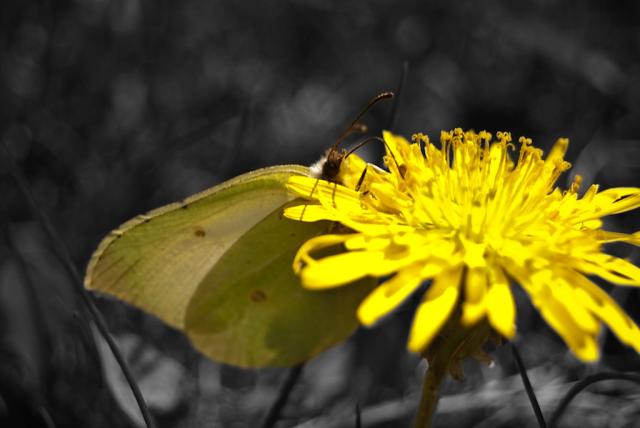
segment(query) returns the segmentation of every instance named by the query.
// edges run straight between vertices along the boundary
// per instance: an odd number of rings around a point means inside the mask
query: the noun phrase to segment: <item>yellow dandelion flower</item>
[[[411,142],[387,132],[383,134],[387,149],[385,160],[388,171],[369,165],[355,155],[346,158],[341,169],[341,184],[297,176],[289,179],[288,188],[306,200],[303,204],[285,209],[285,217],[304,221],[331,220],[345,225],[349,232],[315,237],[302,245],[294,261],[294,267],[306,288],[317,289],[341,286],[364,276],[376,276],[386,278],[360,305],[357,313],[362,324],[370,326],[393,310],[426,280],[432,281],[415,315],[408,342],[409,350],[423,353],[453,313],[460,313],[460,324],[470,327],[485,319],[495,331],[508,338],[514,338],[516,310],[510,282],[516,282],[525,290],[542,316],[581,360],[590,361],[598,359],[597,335],[603,322],[623,341],[640,353],[640,329],[612,298],[588,277],[597,276],[618,285],[640,286],[640,268],[625,260],[602,252],[602,243],[624,242],[640,246],[640,233],[626,234],[602,230],[602,217],[634,209],[640,206],[640,188],[616,188],[600,191],[596,184],[579,196],[580,177],[565,192],[555,186],[556,181],[571,165],[563,159],[569,140],[559,139],[546,157],[527,139],[521,138],[517,154],[509,133],[498,133],[494,141],[488,132],[456,131],[442,133],[439,147],[419,133]],[[320,249],[340,245],[345,249],[340,254],[322,257]]]

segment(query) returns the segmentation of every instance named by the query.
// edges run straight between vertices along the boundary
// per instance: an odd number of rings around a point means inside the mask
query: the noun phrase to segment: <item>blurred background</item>
[[[0,138],[10,149],[41,210],[48,214],[81,273],[102,236],[132,216],[204,189],[243,172],[267,165],[312,163],[329,147],[371,97],[398,86],[407,61],[406,84],[398,99],[394,131],[408,136],[421,131],[437,139],[441,129],[504,130],[529,137],[546,149],[559,137],[571,138],[568,158],[587,185],[597,181],[604,187],[638,185],[640,172],[640,7],[637,2],[507,2],[274,0],[267,2],[133,0],[39,1],[0,1]],[[9,171],[6,155],[2,150],[0,176],[0,426],[86,427],[140,427],[141,417],[115,362],[88,322],[84,310],[56,254]],[[208,361],[191,349],[186,339],[154,319],[126,305],[102,298],[97,301],[135,374],[160,427],[255,427],[272,403],[287,370],[243,371]],[[408,426],[413,416],[425,365],[403,348],[414,302],[410,302],[376,328],[359,331],[351,340],[314,359],[304,370],[278,426],[354,427],[356,404],[362,409],[363,427]],[[535,426],[535,420],[509,351],[500,346],[491,352],[496,362],[492,367],[471,361],[465,365],[466,380],[447,382],[434,425],[466,427]],[[602,335],[603,358],[594,366],[578,363],[519,293],[519,346],[544,411],[551,412],[572,383],[596,371],[640,369],[638,355],[624,347],[608,332]],[[561,422],[564,426],[626,427],[640,418],[640,389],[636,384],[607,381],[578,396]],[[363,120],[374,136],[388,126],[392,103],[378,104]],[[618,288],[612,294],[636,320],[640,317],[637,290]],[[639,216],[630,212],[608,220],[608,229],[637,231]],[[381,148],[373,144],[362,148],[362,155],[378,162]],[[611,250],[638,263],[637,251],[626,247]]]

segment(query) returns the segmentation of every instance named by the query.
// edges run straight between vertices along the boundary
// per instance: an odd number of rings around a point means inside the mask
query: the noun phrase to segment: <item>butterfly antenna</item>
[[[385,141],[381,138],[376,136],[372,137],[370,137],[358,143],[351,149],[346,153],[344,157],[346,158],[348,156],[353,153],[361,147],[371,142],[377,141],[381,142],[388,148]]]
[[[361,130],[363,126],[366,133],[366,127],[359,122],[362,117],[373,107],[378,103],[383,100],[391,99],[395,96],[393,92],[388,91],[380,94],[373,98],[365,107],[356,117],[352,122],[348,128],[341,134],[332,147],[330,151],[335,151],[342,141],[349,135],[354,131]]]
[[[353,148],[348,151],[344,157],[344,159],[361,147],[369,143],[374,141],[378,141],[382,143],[385,147],[390,155],[398,170],[402,178],[404,179],[404,168],[401,167],[396,158],[393,152],[382,138],[375,136],[377,137],[371,137],[364,140],[356,144]]]

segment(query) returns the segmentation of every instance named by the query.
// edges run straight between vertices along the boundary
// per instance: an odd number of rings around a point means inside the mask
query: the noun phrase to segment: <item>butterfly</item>
[[[170,326],[184,333],[196,349],[215,361],[248,368],[292,366],[305,361],[350,336],[357,326],[356,307],[375,285],[374,278],[365,278],[349,286],[320,291],[304,289],[292,268],[292,261],[300,245],[312,237],[329,232],[335,226],[330,221],[300,222],[284,218],[281,212],[295,197],[285,189],[288,179],[295,175],[309,176],[339,182],[340,163],[352,152],[338,151],[339,144],[352,132],[363,128],[358,121],[378,101],[392,97],[392,93],[382,93],[369,103],[321,160],[310,168],[298,165],[279,165],[251,171],[184,199],[135,217],[109,233],[101,242],[89,261],[84,282],[87,289],[113,296],[157,317]]]

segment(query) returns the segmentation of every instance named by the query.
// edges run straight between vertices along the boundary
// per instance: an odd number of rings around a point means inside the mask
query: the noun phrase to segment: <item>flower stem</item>
[[[445,378],[447,371],[447,361],[440,358],[434,358],[431,362],[425,374],[423,383],[422,394],[414,426],[416,428],[429,428],[438,403],[440,386]]]
[[[541,428],[546,428],[547,426],[543,414],[532,386],[527,374],[527,370],[517,349],[514,343],[510,341],[510,347],[523,383],[526,392],[531,404],[539,426]]]

